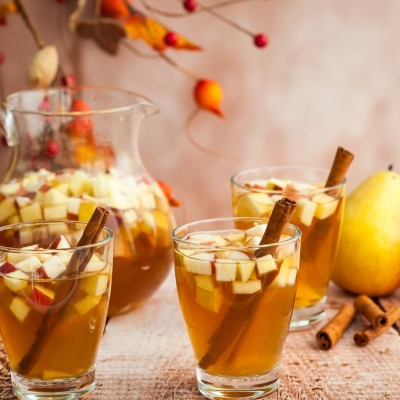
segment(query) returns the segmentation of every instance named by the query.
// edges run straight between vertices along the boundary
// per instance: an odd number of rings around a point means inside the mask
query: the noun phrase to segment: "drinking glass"
[[[194,222],[180,226],[173,231],[175,275],[180,304],[196,363],[196,373],[199,391],[206,397],[212,399],[260,399],[275,391],[279,385],[279,371],[282,351],[288,330],[296,291],[301,232],[295,225],[286,224],[280,242],[266,245],[258,245],[267,225],[268,219],[231,217]],[[268,250],[268,255],[258,256],[257,249]]]
[[[302,230],[302,249],[296,297],[290,330],[296,330],[307,329],[324,318],[327,291],[332,272],[340,231],[344,208],[344,200],[346,184],[345,180],[333,187],[323,187],[329,175],[329,170],[321,168],[293,166],[255,168],[239,172],[231,178],[231,184],[234,216],[268,217],[276,201],[283,196],[291,199],[297,202],[296,212],[290,221]]]
[[[21,399],[72,399],[85,398],[93,391],[95,384],[95,361],[106,320],[110,294],[113,252],[113,232],[108,228],[102,228],[96,243],[76,247],[87,223],[81,222],[53,221],[26,223],[0,227],[0,333],[8,356],[14,393]]]

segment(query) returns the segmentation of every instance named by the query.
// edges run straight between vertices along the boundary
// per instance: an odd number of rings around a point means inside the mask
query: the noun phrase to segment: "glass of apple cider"
[[[296,330],[305,329],[322,320],[324,316],[327,291],[333,268],[344,210],[345,180],[333,187],[325,187],[325,183],[329,174],[329,170],[320,168],[292,166],[283,166],[279,167],[268,167],[252,169],[240,172],[231,178],[231,184],[234,216],[269,217],[275,202],[284,196],[297,202],[297,208],[290,221],[302,230],[302,250],[298,280],[297,292],[290,330]]]
[[[53,221],[28,223],[5,226],[0,228],[0,333],[8,356],[14,393],[21,399],[76,399],[85,398],[93,391],[95,384],[95,361],[101,338],[104,330],[109,302],[113,255],[113,232],[108,228],[99,228],[99,235],[95,243],[77,247],[78,242],[87,224],[82,222]]]
[[[198,387],[201,393],[210,399],[256,399],[263,398],[277,389],[279,385],[279,370],[282,351],[288,330],[296,292],[301,232],[296,226],[287,224],[278,243],[259,245],[269,219],[229,217],[195,222],[180,226],[173,231],[175,275],[181,309],[195,358]],[[271,254],[257,257],[255,253],[257,249],[270,247]]]

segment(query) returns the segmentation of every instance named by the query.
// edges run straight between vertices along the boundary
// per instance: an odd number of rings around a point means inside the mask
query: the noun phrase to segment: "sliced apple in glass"
[[[43,212],[44,220],[60,220],[67,219],[67,205],[65,204],[60,204],[62,205],[48,206],[43,208]]]
[[[6,261],[2,263],[0,267],[0,273],[4,275],[8,274],[8,273],[16,271],[17,269],[13,263]]]
[[[26,301],[26,305],[37,310],[41,312],[46,312],[51,305],[53,304],[54,300],[55,293],[51,290],[41,285],[35,285],[32,290]]]
[[[275,278],[269,286],[270,289],[276,289],[281,288],[286,286],[287,280],[290,265],[288,259],[284,259],[282,263],[281,264],[278,275]]]
[[[335,213],[338,204],[338,200],[337,200],[333,197],[328,195],[325,193],[318,193],[312,197],[312,201],[318,204],[315,213],[315,217],[321,220],[322,220],[329,217]]]
[[[21,322],[23,322],[27,317],[31,309],[30,307],[25,304],[25,300],[22,298],[18,296],[17,296],[12,299],[12,300],[9,307],[14,316]]]
[[[273,271],[277,271],[278,269],[277,265],[274,259],[270,253],[266,255],[255,259],[257,270],[259,275],[262,275]]]
[[[223,300],[223,296],[221,288],[216,287],[214,291],[212,292],[207,291],[196,286],[196,302],[202,307],[214,313],[218,313],[221,307]]]
[[[66,269],[66,267],[65,262],[56,255],[54,255],[46,261],[38,268],[36,270],[37,273],[41,276],[46,279],[54,279],[62,275]]]
[[[297,269],[293,268],[289,268],[286,281],[286,286],[292,286],[295,284],[297,275]]]
[[[202,252],[204,253],[199,253],[195,254],[195,257],[184,257],[184,263],[185,267],[188,272],[195,273],[201,275],[212,275],[212,267],[211,262],[215,257],[214,253],[208,253]]]
[[[235,206],[237,215],[250,215],[254,217],[258,217],[267,216],[271,213],[274,203],[266,193],[251,192],[243,195],[239,197]]]
[[[97,297],[90,294],[89,294],[83,298],[75,303],[74,302],[74,307],[77,312],[81,315],[85,314],[98,305],[102,297],[103,296],[97,296]]]
[[[15,267],[20,270],[26,273],[32,272],[34,270],[41,265],[41,261],[40,260],[37,256],[32,255],[27,258],[15,264]]]
[[[26,288],[28,284],[29,278],[27,274],[20,270],[16,270],[16,271],[11,272],[4,276],[3,279],[4,286],[8,288],[10,290],[15,293]]]
[[[0,223],[2,223],[18,213],[14,200],[10,198],[3,198],[3,199],[0,203]]]
[[[237,264],[236,260],[220,259],[216,259],[214,263],[216,272],[216,280],[219,281],[223,281],[227,282],[236,280]]]
[[[237,269],[239,277],[242,282],[247,282],[252,275],[254,271],[256,263],[253,261],[239,260],[238,258],[237,263]]]
[[[209,292],[214,292],[215,288],[215,282],[213,276],[209,275],[197,275],[194,277],[195,281],[196,287],[205,290]]]
[[[241,231],[237,231],[239,232],[231,232],[224,234],[220,235],[225,239],[228,240],[230,243],[241,242],[245,239],[245,232]]]
[[[96,297],[99,296],[103,295],[107,290],[108,284],[108,276],[103,274],[99,275],[95,275],[88,277],[82,279],[81,285],[81,289],[87,293],[92,295]]]
[[[34,203],[21,209],[20,210],[20,214],[22,222],[30,222],[34,221],[43,220],[43,217],[41,205],[38,203]]]
[[[298,199],[296,212],[298,217],[299,217],[300,222],[306,226],[311,226],[317,207],[317,204],[314,202],[305,198],[302,198]]]
[[[253,280],[245,282],[237,281],[232,282],[232,292],[235,294],[251,294],[256,293],[256,292],[261,290],[261,280]]]
[[[247,237],[255,236],[262,237],[266,229],[267,225],[268,224],[258,224],[254,226],[246,230],[245,231],[246,238]],[[246,243],[247,245],[247,242]]]

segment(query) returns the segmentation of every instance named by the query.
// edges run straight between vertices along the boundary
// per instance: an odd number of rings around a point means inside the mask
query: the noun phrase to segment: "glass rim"
[[[230,180],[231,184],[243,189],[261,192],[274,193],[278,194],[284,192],[281,190],[258,188],[251,188],[247,186],[241,184],[236,181],[235,182],[235,178],[242,174],[247,173],[256,172],[269,169],[282,170],[291,168],[301,170],[325,172],[327,173],[326,179],[327,179],[330,171],[328,168],[318,167],[305,166],[291,165],[282,165],[278,166],[273,166],[259,167],[242,170],[238,172],[231,176]],[[324,192],[328,190],[332,190],[341,188],[347,181],[345,177],[341,182],[334,186],[324,187],[309,191],[306,193],[313,193]],[[302,193],[302,190],[296,192]]]
[[[172,230],[171,236],[174,242],[180,243],[190,247],[206,249],[231,250],[234,249],[236,250],[241,249],[236,246],[230,246],[226,245],[224,246],[206,245],[198,243],[194,243],[177,237],[176,232],[187,227],[194,226],[199,224],[206,223],[229,221],[247,222],[256,221],[260,221],[260,223],[268,223],[269,218],[255,217],[221,217],[219,218],[214,218],[199,220],[192,222],[184,224],[178,226]],[[287,239],[281,241],[268,244],[263,244],[242,247],[245,249],[252,249],[267,248],[279,245],[287,245],[295,242],[299,240],[302,234],[301,229],[296,225],[287,222],[287,226],[294,229],[295,235]]]
[[[114,238],[114,234],[112,230],[105,226],[101,229],[108,233],[107,237],[101,240],[94,243],[88,244],[81,246],[71,246],[70,248],[52,249],[24,249],[13,247],[4,246],[0,244],[0,251],[4,251],[8,252],[17,253],[23,252],[24,253],[30,253],[34,254],[38,253],[45,254],[49,253],[72,252],[79,250],[89,249],[104,246]],[[89,223],[82,221],[51,220],[53,221],[36,221],[24,223],[18,223],[4,226],[0,227],[0,232],[13,229],[21,230],[21,229],[40,226],[46,225],[67,224],[69,225],[74,224],[81,224],[85,226]]]
[[[155,114],[161,110],[149,99],[145,96],[136,92],[127,90],[105,86],[70,86],[72,87],[54,88],[30,89],[16,92],[6,96],[3,103],[6,109],[11,112],[15,112],[23,114],[30,114],[48,116],[72,117],[83,116],[91,116],[108,114],[120,112],[129,111],[141,105],[151,107]],[[42,111],[30,109],[18,108],[11,104],[10,101],[15,98],[20,97],[24,94],[35,93],[47,93],[64,92],[73,91],[73,90],[90,92],[89,91],[124,93],[128,95],[135,96],[141,100],[135,101],[128,105],[104,109],[83,111]]]

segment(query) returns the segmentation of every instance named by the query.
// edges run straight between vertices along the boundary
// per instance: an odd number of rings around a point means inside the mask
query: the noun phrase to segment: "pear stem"
[[[388,169],[390,172],[391,170],[392,172],[393,166],[391,163],[388,167]]]

